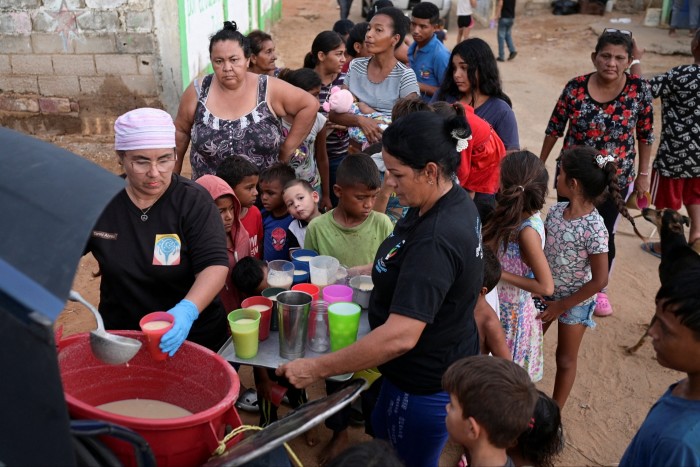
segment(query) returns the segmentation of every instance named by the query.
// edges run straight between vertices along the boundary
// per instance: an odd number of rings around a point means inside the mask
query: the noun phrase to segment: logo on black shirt
[[[118,234],[116,233],[111,233],[93,230],[92,233],[92,237],[108,240],[117,240]]]

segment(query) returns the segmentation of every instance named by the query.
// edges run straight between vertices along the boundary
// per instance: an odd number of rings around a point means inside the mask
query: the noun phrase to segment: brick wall
[[[133,108],[146,105],[162,107],[158,96],[161,92],[159,51],[154,26],[153,3],[158,2],[161,7],[176,7],[176,2],[157,0],[0,0],[0,125],[35,134],[39,132],[97,134],[111,132],[113,117]]]

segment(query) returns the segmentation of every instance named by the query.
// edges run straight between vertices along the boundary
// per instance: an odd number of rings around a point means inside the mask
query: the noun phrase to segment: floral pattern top
[[[649,80],[653,97],[660,97],[662,104],[662,127],[658,151],[654,163],[654,167],[663,177],[678,178],[700,178],[700,64],[691,64],[676,67]]]
[[[218,167],[224,159],[233,155],[239,155],[247,158],[262,170],[278,161],[280,148],[284,140],[281,122],[273,112],[267,101],[267,75],[259,75],[258,82],[256,107],[247,114],[236,120],[226,120],[213,115],[206,105],[208,95],[213,75],[208,75],[202,80],[201,88],[195,83],[199,96],[193,125],[191,131],[191,153],[192,179],[196,179],[206,174],[215,174]]]
[[[561,202],[551,207],[545,221],[546,238],[544,250],[554,281],[555,287],[553,297],[555,301],[571,296],[593,278],[590,265],[590,255],[608,253],[608,232],[602,218],[596,209],[587,215],[579,218],[568,220],[564,218],[564,212],[569,203]],[[595,293],[578,305],[588,305],[596,299]]]
[[[628,186],[635,179],[634,161],[636,155],[634,141],[635,132],[639,144],[652,144],[654,140],[652,96],[647,82],[636,75],[627,75],[625,86],[618,96],[609,102],[601,103],[594,100],[588,92],[588,84],[592,73],[571,79],[565,87],[553,111],[545,132],[548,136],[561,137],[568,124],[563,143],[563,150],[578,145],[589,146],[598,150],[605,155],[609,154],[614,157],[618,166],[618,179],[621,189]]]

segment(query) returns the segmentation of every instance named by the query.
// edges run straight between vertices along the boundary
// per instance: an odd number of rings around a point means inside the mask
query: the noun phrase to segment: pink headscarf
[[[128,112],[122,115],[114,123],[115,137],[115,150],[154,149],[175,148],[175,128],[171,116],[165,111],[153,108],[140,108]]]

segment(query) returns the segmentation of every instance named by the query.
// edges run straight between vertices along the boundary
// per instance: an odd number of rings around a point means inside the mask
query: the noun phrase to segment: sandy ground
[[[598,327],[586,334],[580,351],[578,377],[563,414],[567,446],[556,465],[615,465],[652,404],[669,384],[681,378],[681,374],[660,367],[655,360],[653,350],[648,342],[635,356],[626,355],[621,347],[637,341],[653,313],[653,299],[659,284],[657,272],[658,260],[643,252],[627,221],[623,221],[617,237],[618,259],[609,286],[609,294],[616,312],[610,317],[597,319]],[[616,12],[605,17],[581,15],[562,17],[543,11],[533,16],[522,15],[515,20],[514,37],[519,54],[516,60],[500,64],[505,90],[512,98],[518,121],[522,146],[538,154],[549,115],[566,81],[572,77],[592,70],[590,59],[597,35],[603,27],[625,27],[632,30],[640,43],[649,50],[643,61],[644,73],[658,73],[690,60],[686,55],[660,55],[689,50],[689,41],[682,30],[679,39],[669,39],[664,29],[642,27],[642,15],[629,15]],[[331,27],[338,14],[334,0],[284,0],[283,20],[274,27],[273,34],[277,42],[280,66],[299,67],[316,34]],[[117,167],[109,138],[57,137],[54,142],[88,158],[116,173]],[[91,277],[97,266],[92,258],[87,257],[81,262],[74,287],[94,304],[98,302],[99,280]],[[59,319],[67,335],[94,327],[94,322],[83,308],[70,302]],[[291,444],[307,466],[315,464],[331,434],[324,428],[318,428],[315,433],[321,442],[315,448],[307,447],[300,438]],[[552,329],[545,339],[546,376],[537,386],[551,394],[555,367],[556,330]],[[471,35],[483,38],[496,49],[496,30],[476,26]],[[459,456],[459,449],[449,443],[441,459],[441,465],[453,466]],[[351,439],[357,441],[368,439],[361,427],[350,427]],[[253,385],[250,369],[241,369],[241,379],[246,386]],[[355,0],[350,18],[359,22],[359,0]],[[615,25],[608,20],[622,17],[631,18],[631,24]],[[323,389],[318,383],[309,389],[311,397],[321,396]],[[652,226],[638,218],[642,233],[652,234]],[[448,33],[447,45],[451,48],[455,44],[456,28]],[[242,412],[245,422],[256,423],[257,417]],[[548,164],[552,175],[554,156]],[[554,193],[550,193],[549,202],[554,202]],[[187,165],[183,173],[189,174]]]

